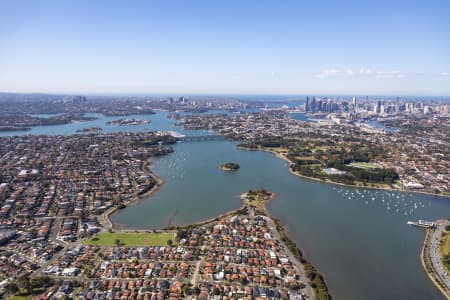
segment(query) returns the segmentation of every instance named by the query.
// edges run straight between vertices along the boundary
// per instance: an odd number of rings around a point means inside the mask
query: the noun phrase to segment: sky
[[[375,1],[306,1],[224,0],[190,1],[60,0],[0,0],[0,92],[80,93],[87,94],[152,94],[156,93],[217,94],[306,94],[409,95],[450,96],[450,0],[416,1],[379,0]]]

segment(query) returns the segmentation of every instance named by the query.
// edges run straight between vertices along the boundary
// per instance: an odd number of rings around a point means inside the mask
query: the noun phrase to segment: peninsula
[[[60,246],[59,253],[21,279],[17,283],[9,282],[9,289],[14,290],[23,297],[31,294],[60,297],[66,295],[84,299],[92,299],[108,297],[134,299],[148,298],[167,299],[224,299],[243,298],[298,299],[331,299],[322,276],[302,256],[301,252],[289,238],[278,220],[267,214],[265,203],[273,198],[274,194],[265,190],[250,191],[241,195],[243,203],[240,208],[208,221],[164,230],[104,230],[100,233],[92,233],[76,242],[68,241]],[[27,286],[31,287],[27,292]]]
[[[126,209],[127,205],[154,191],[163,183],[149,170],[150,158],[173,152],[171,145],[177,140],[162,132],[140,132],[136,133],[79,134],[64,136],[22,136],[11,138],[0,138],[2,173],[0,190],[2,225],[0,232],[2,261],[0,273],[5,298],[15,295],[26,299],[36,296],[44,299],[65,297],[87,299],[106,298],[149,299],[212,298],[218,296],[223,298],[330,299],[323,277],[304,258],[294,242],[289,239],[280,222],[269,215],[265,203],[273,198],[274,194],[265,190],[251,191],[243,194],[241,208],[200,224],[161,230],[117,230],[109,221],[108,214],[117,209]],[[229,169],[238,168],[237,164],[230,162]],[[31,148],[35,152],[33,156],[27,155]]]
[[[450,181],[445,175],[450,165],[448,158],[448,133],[446,129],[450,119],[446,117],[433,118],[431,122],[426,118],[418,118],[414,115],[399,115],[395,118],[399,123],[399,131],[372,131],[356,122],[333,122],[313,123],[294,119],[282,111],[276,110],[265,110],[261,112],[250,112],[233,115],[216,114],[212,115],[186,115],[179,120],[179,124],[188,129],[214,130],[228,139],[239,141],[238,147],[247,150],[267,150],[290,162],[290,170],[298,175],[314,179],[347,185],[394,190],[420,192],[450,196]],[[412,131],[411,124],[424,129],[419,131]]]

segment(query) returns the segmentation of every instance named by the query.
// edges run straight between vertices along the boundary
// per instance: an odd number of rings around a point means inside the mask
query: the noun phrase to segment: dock
[[[436,226],[435,222],[428,221],[424,220],[419,220],[417,221],[408,221],[407,224],[410,225],[417,227],[426,228],[435,228]]]

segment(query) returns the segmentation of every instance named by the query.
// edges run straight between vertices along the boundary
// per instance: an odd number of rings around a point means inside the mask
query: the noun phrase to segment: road
[[[442,264],[441,257],[439,252],[441,237],[445,230],[445,226],[450,225],[450,221],[446,220],[441,220],[436,222],[437,226],[433,229],[428,229],[429,231],[424,245],[423,258],[424,264],[431,267],[433,273],[429,273],[435,283],[448,299],[450,299],[450,278],[448,272],[444,268]],[[428,263],[431,262],[431,265]],[[428,272],[427,267],[426,270]]]
[[[260,217],[262,217],[266,220],[269,228],[274,239],[278,240],[281,244],[285,250],[285,252],[294,265],[298,271],[299,276],[300,280],[304,283],[306,287],[303,290],[303,291],[308,299],[315,299],[314,294],[312,289],[310,285],[303,266],[299,260],[294,256],[286,245],[282,240],[274,222],[273,221],[270,217],[262,216]]]

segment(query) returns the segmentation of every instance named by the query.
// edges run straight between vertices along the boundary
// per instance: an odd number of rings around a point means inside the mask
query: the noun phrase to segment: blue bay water
[[[419,256],[425,231],[406,225],[407,220],[448,218],[450,214],[450,202],[448,198],[412,193],[391,192],[338,186],[301,178],[290,173],[286,162],[267,152],[238,150],[232,142],[224,141],[181,143],[174,146],[175,152],[165,157],[156,158],[152,161],[154,172],[167,181],[155,195],[132,205],[112,216],[113,221],[130,228],[159,228],[169,225],[185,224],[206,219],[240,206],[239,194],[250,189],[267,188],[278,195],[268,206],[273,215],[280,218],[294,240],[298,242],[305,255],[324,275],[331,292],[336,299],[444,299],[424,273]],[[105,125],[106,121],[122,118],[97,115],[98,120],[74,124],[36,127],[27,132],[4,132],[0,135],[37,134],[74,134],[77,129],[99,126],[106,132],[150,130],[173,130],[189,135],[212,134],[206,131],[190,131],[174,126],[175,121],[166,118],[167,113],[158,113],[154,115],[127,116],[139,119],[149,119],[152,123],[135,126],[115,126]],[[236,172],[223,172],[218,167],[225,162],[237,162],[242,167]]]

